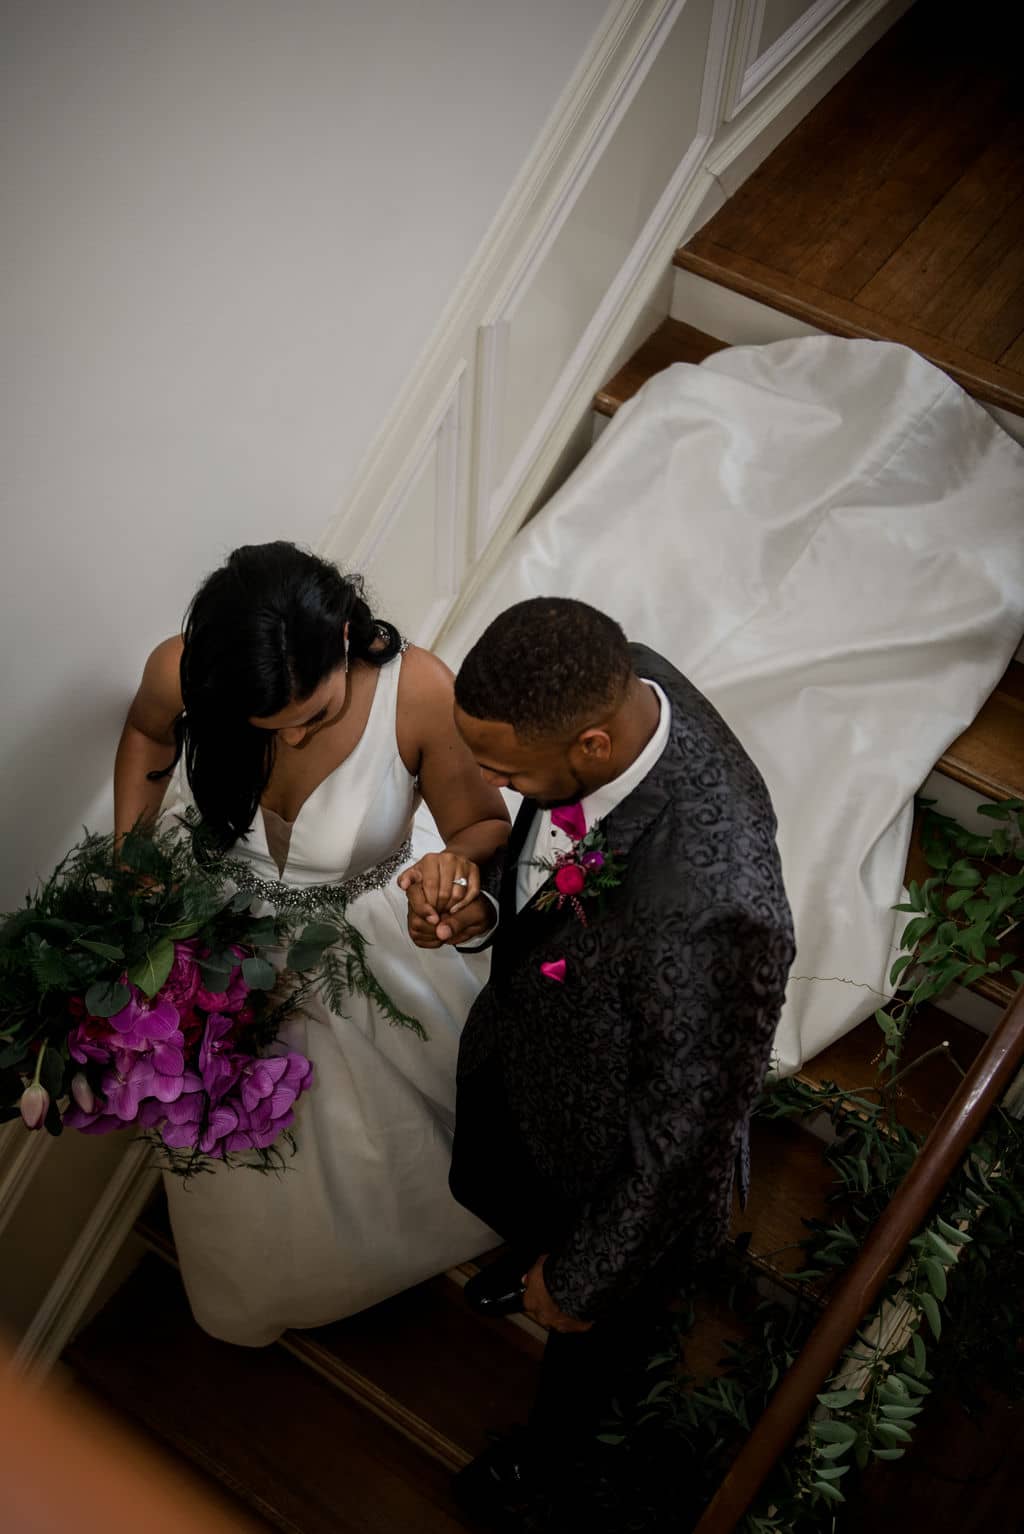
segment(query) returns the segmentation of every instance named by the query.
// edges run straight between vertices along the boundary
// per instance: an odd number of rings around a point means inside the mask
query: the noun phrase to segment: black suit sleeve
[[[639,929],[638,943],[631,948],[623,1006],[632,1023],[628,1137],[618,1166],[584,1207],[545,1269],[548,1288],[561,1309],[580,1319],[595,1319],[634,1290],[669,1249],[678,1246],[693,1267],[714,1254],[727,1236],[731,1188],[739,1137],[764,1078],[793,953],[791,933],[739,911],[718,908],[687,927],[688,918],[663,911]]]

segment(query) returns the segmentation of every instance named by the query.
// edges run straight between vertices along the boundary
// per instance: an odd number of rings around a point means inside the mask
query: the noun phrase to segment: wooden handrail
[[[992,1108],[998,1104],[1024,1060],[1024,986],[1009,1004],[997,1027],[943,1111],[921,1151],[769,1403],[696,1526],[692,1534],[730,1534],[749,1507],[769,1473],[807,1417],[825,1380],[877,1297]]]

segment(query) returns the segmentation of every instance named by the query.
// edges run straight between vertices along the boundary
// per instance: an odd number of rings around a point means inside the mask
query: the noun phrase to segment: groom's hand
[[[471,902],[461,904],[459,911],[450,911],[440,916],[427,904],[420,884],[412,883],[406,890],[409,899],[408,928],[412,941],[421,948],[435,949],[448,945],[456,946],[470,942],[488,932],[495,924],[494,907],[480,894]]]
[[[544,1267],[548,1254],[542,1254],[524,1276],[526,1286],[523,1298],[523,1309],[526,1315],[546,1329],[566,1334],[584,1333],[590,1330],[593,1323],[580,1320],[561,1310],[547,1288],[544,1276]]]

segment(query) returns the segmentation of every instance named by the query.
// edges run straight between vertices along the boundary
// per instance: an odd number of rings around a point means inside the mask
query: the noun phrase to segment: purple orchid
[[[108,1064],[112,1061],[111,1034],[98,1036],[96,1025],[82,1021],[68,1036],[69,1051],[73,1059],[82,1064],[91,1061]]]
[[[199,1068],[204,1088],[214,1102],[219,1101],[237,1080],[242,1062],[246,1057],[236,1054],[233,1048],[233,1037],[234,1023],[232,1018],[213,1013],[208,1019],[199,1053]]]
[[[150,1096],[155,1073],[150,1060],[132,1051],[127,1050],[116,1053],[113,1067],[103,1074],[102,1087],[109,1108],[116,1117],[126,1122],[135,1122],[142,1100]]]
[[[175,957],[167,979],[160,992],[161,997],[166,997],[180,1014],[186,1012],[193,1004],[201,982],[199,967],[199,943],[195,940],[175,942]]]
[[[136,994],[124,1009],[110,1018],[110,1024],[116,1036],[115,1047],[121,1050],[146,1051],[150,1045],[168,1040],[178,1032],[179,1014],[173,1003],[161,995],[150,1005],[145,1005]]]

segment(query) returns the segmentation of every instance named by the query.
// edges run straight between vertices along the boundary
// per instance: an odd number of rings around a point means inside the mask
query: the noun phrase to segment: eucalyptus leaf
[[[100,1018],[108,1018],[122,1011],[128,1004],[131,999],[131,994],[127,987],[117,982],[102,981],[90,986],[85,995],[85,1005],[89,1015]]]
[[[941,1318],[938,1306],[934,1296],[929,1293],[919,1295],[919,1302],[922,1310],[927,1319],[934,1337],[938,1340],[941,1335]]]
[[[286,962],[289,969],[299,972],[303,972],[313,969],[320,963],[323,953],[323,945],[304,943],[301,939],[288,950]]]
[[[875,1423],[875,1436],[882,1440],[886,1445],[902,1443],[908,1443],[912,1441],[912,1435],[904,1426],[893,1422],[879,1421]]]
[[[260,957],[248,957],[242,961],[242,975],[246,983],[251,989],[268,991],[272,989],[278,978],[276,969],[269,961]]]
[[[341,936],[340,930],[332,924],[321,922],[313,922],[306,925],[300,933],[298,941],[322,947],[333,945]]]
[[[827,1443],[846,1445],[853,1443],[857,1437],[856,1429],[848,1423],[832,1420],[813,1423],[812,1431],[815,1437],[821,1441]]]
[[[922,1260],[921,1266],[932,1293],[939,1302],[945,1300],[948,1288],[946,1274],[942,1265],[935,1257],[927,1257]]]

